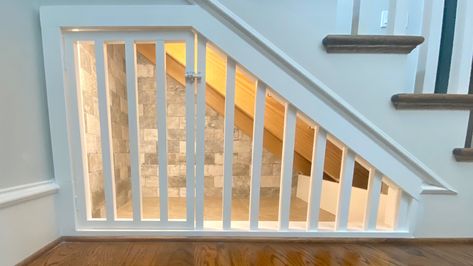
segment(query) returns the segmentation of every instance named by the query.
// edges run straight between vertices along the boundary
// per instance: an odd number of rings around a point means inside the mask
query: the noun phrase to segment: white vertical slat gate
[[[141,221],[142,217],[142,208],[141,185],[140,179],[141,175],[139,153],[139,116],[137,107],[138,105],[138,89],[136,79],[136,50],[135,45],[132,40],[127,40],[125,43],[125,53],[127,90],[128,106],[129,140],[130,138],[130,154],[131,176],[132,199],[133,209],[133,221]]]
[[[264,118],[266,94],[266,85],[262,82],[258,80],[257,84],[255,100],[253,131],[252,156],[251,174],[250,195],[250,211],[249,215],[250,223],[250,229],[254,230],[258,228],[260,198],[261,173],[262,161],[264,125]]]
[[[196,114],[196,166],[195,195],[195,215],[196,229],[202,230],[204,226],[204,175],[205,141],[204,131],[205,127],[206,92],[206,81],[205,77],[206,65],[206,60],[201,60],[206,58],[206,40],[199,36],[197,43],[197,73],[199,76],[197,81]]]
[[[101,129],[101,140],[104,181],[104,185],[106,217],[107,221],[112,221],[116,219],[115,183],[114,169],[112,157],[113,152],[112,147],[111,125],[110,112],[110,98],[108,94],[108,84],[106,76],[108,64],[107,63],[105,51],[106,47],[105,47],[103,39],[95,39],[96,68],[97,74],[98,103],[99,109]]]
[[[166,98],[167,86],[166,82],[167,78],[165,74],[166,68],[166,62],[165,45],[163,40],[158,40],[155,47],[156,51],[156,76],[157,82],[156,101],[157,105],[156,110],[156,114],[158,134],[158,145],[157,152],[160,166],[168,166],[167,156],[168,152],[167,143],[167,124],[166,120],[167,116]],[[164,223],[168,223],[168,186],[167,167],[159,167],[159,177],[160,221]]]
[[[216,228],[207,226],[204,215],[205,175],[205,137],[207,98],[206,65],[210,40],[190,31],[155,30],[151,31],[65,32],[65,67],[67,79],[66,89],[70,90],[72,139],[71,146],[76,159],[74,186],[77,225],[82,229],[105,230],[167,230],[178,229],[185,234],[192,232],[239,232],[243,235],[256,232],[263,235],[277,233],[297,235],[314,235],[327,233],[349,235],[353,232],[378,234],[382,232],[405,233],[409,231],[415,200],[376,168],[366,162],[353,150],[341,143],[308,115],[300,113],[297,107],[281,98],[263,81],[255,77],[254,114],[252,124],[252,143],[247,227],[236,229],[232,216],[233,146],[236,112],[237,68],[245,69],[230,57],[226,57],[226,77],[224,120],[222,212],[221,225]],[[169,135],[167,121],[168,114],[167,101],[167,58],[166,43],[185,42],[185,133],[186,137],[185,154],[185,219],[170,219],[170,203],[168,189],[168,141]],[[137,47],[139,43],[154,44],[155,59],[156,109],[156,118],[158,166],[159,202],[160,217],[153,219],[143,219],[142,178],[140,159],[140,130],[138,100]],[[129,152],[131,171],[131,218],[117,218],[117,209],[111,125],[110,100],[108,78],[107,44],[124,44],[128,117]],[[91,203],[87,163],[84,113],[82,109],[83,99],[80,89],[79,66],[80,58],[78,50],[80,41],[95,44],[95,62],[103,169],[105,206],[105,218],[92,218],[90,213]],[[263,153],[264,149],[266,98],[270,92],[284,107],[284,123],[282,143],[281,166],[278,207],[278,219],[271,230],[267,229],[268,222],[260,219]],[[294,173],[293,167],[298,119],[306,120],[314,130],[312,152],[307,201],[307,215],[302,227],[293,227],[291,219],[291,207]],[[327,195],[323,196],[327,183],[325,178],[326,150],[330,140],[343,150],[340,177],[338,181],[333,221],[321,221],[319,217],[323,211],[322,207]],[[369,171],[368,184],[365,190],[366,200],[360,229],[355,227],[350,219],[352,197],[356,194],[353,187],[354,170],[357,163],[363,164]],[[393,211],[392,215],[381,214],[381,206],[389,206]],[[383,183],[389,187],[387,195],[382,189]],[[390,224],[390,228],[383,228],[383,223]]]

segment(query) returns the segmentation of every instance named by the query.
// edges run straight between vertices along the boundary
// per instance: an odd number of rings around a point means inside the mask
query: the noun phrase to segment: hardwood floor
[[[27,265],[473,265],[473,242],[463,241],[411,241],[407,240],[379,241],[334,240],[320,241],[260,241],[230,240],[222,241],[190,239],[186,240],[113,241],[63,242]]]

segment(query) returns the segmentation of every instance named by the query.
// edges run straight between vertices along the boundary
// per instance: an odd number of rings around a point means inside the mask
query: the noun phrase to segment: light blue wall
[[[41,41],[38,11],[39,1],[3,1],[0,8],[0,35],[2,39],[0,46],[1,59],[0,64],[0,167],[0,188],[29,183],[52,178],[52,164],[46,98]]]
[[[184,0],[160,0],[156,1],[146,0],[76,0],[72,1],[50,0],[20,0],[18,1],[1,1],[0,6],[0,36],[2,36],[0,43],[0,99],[0,189],[44,180],[53,178],[53,171],[46,97],[40,27],[38,10],[41,5],[56,5],[73,4],[77,5],[120,4],[189,4]]]

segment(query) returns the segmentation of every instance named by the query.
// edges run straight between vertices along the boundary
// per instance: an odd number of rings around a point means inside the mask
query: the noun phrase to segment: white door
[[[194,228],[195,176],[195,138],[194,133],[195,107],[195,64],[194,60],[195,36],[191,31],[72,31],[64,34],[64,46],[67,102],[72,131],[71,137],[74,163],[74,185],[77,226],[83,228],[138,228],[161,229],[167,228],[186,229]],[[185,67],[181,86],[168,86],[170,82],[167,77],[166,49],[174,49]],[[174,66],[170,71],[178,71]]]

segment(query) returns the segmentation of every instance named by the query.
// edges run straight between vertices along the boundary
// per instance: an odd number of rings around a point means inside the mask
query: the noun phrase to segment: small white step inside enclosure
[[[82,229],[107,230],[113,229],[225,231],[251,232],[260,231],[269,234],[273,232],[406,232],[412,198],[375,168],[266,85],[248,72],[233,59],[225,55],[214,45],[192,31],[155,31],[89,31],[65,33],[65,60],[71,100],[74,160],[77,171],[74,178],[78,227]],[[310,143],[309,176],[298,175],[304,168],[296,163],[295,157],[300,156],[295,142]],[[278,123],[282,124],[282,149],[272,148],[275,137],[270,136],[271,123]],[[241,128],[246,124],[235,121],[243,117],[241,105],[247,105],[250,130]],[[338,164],[339,173],[329,177],[330,164]],[[224,92],[208,85],[223,82]],[[339,161],[332,153],[334,149],[340,153]],[[356,169],[363,169],[365,174],[355,175]]]
[[[312,85],[278,64],[196,6],[124,9],[115,6],[114,13],[124,21],[113,23],[101,18],[75,16],[79,10],[53,6],[42,10],[42,19],[49,106],[56,180],[61,185],[59,207],[62,213],[62,231],[70,235],[228,235],[253,236],[334,236],[405,237],[411,235],[421,179],[382,144],[372,139],[341,111],[339,106],[311,92]],[[109,11],[110,7],[89,8],[80,7],[84,13]],[[170,18],[165,15],[178,11],[183,15]]]

